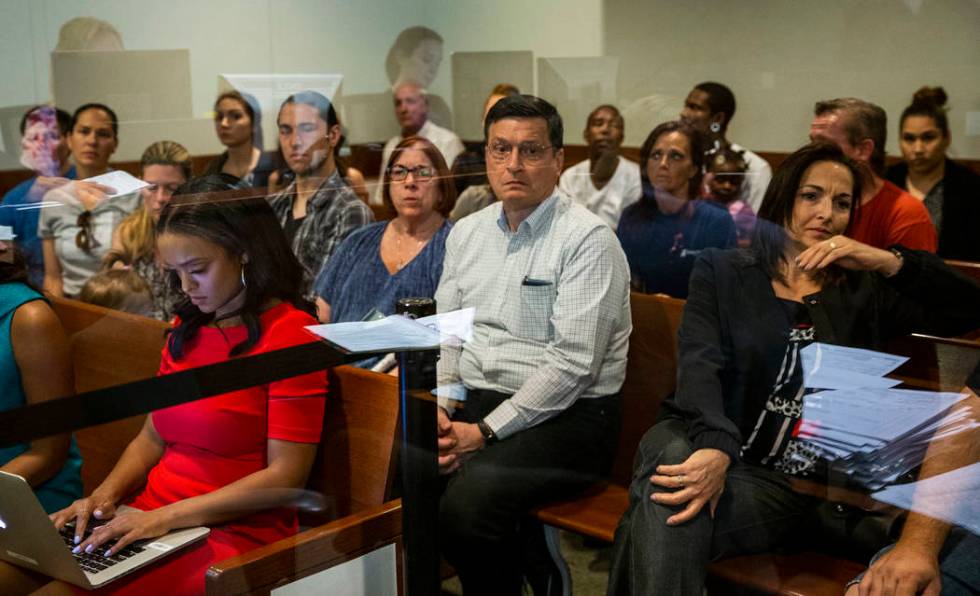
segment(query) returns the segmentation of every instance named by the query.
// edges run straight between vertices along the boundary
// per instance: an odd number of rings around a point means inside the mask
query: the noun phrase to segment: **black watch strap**
[[[481,420],[476,423],[478,428],[483,436],[485,445],[491,445],[497,441],[497,437],[493,430],[489,426],[485,421],[481,419]]]

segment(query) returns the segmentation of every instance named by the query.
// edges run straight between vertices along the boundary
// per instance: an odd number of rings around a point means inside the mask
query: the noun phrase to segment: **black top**
[[[676,393],[665,403],[665,414],[686,419],[694,449],[713,448],[722,450],[736,462],[769,397],[781,367],[791,332],[785,312],[773,290],[770,279],[749,249],[723,250],[707,249],[697,260],[690,281],[690,290],[678,335],[678,380]],[[980,283],[949,268],[936,255],[901,248],[905,263],[892,279],[870,272],[845,271],[841,282],[805,297],[803,303],[819,341],[827,343],[880,350],[887,340],[916,331],[939,335],[957,335],[980,327]]]
[[[260,189],[265,189],[268,185],[268,179],[272,172],[275,171],[274,159],[274,154],[270,152],[262,152],[255,167],[250,174],[243,179],[245,183],[249,186]],[[228,159],[228,152],[227,150],[209,162],[201,176],[211,175],[220,173]]]
[[[774,468],[784,473],[806,475],[813,470],[817,462],[817,455],[807,446],[805,441],[795,438],[795,432],[802,416],[804,395],[812,391],[804,388],[804,373],[801,350],[817,339],[810,315],[804,303],[780,298],[779,303],[785,315],[785,324],[789,334],[782,359],[783,364],[774,380],[764,406],[758,416],[752,432],[741,447],[741,457],[745,461]]]
[[[283,226],[284,233],[289,244],[292,245],[298,231],[305,217],[298,218],[294,218],[291,210],[289,210]]]
[[[970,169],[946,158],[943,185],[942,227],[938,242],[938,253],[942,258],[972,261],[980,261],[980,238],[977,233],[980,228],[980,177]],[[885,178],[903,189],[907,190],[908,166],[904,161],[887,168]]]

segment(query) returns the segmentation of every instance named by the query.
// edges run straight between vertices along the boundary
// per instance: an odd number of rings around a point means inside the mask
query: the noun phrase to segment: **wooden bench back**
[[[950,260],[945,260],[946,264],[963,274],[976,280],[980,281],[980,263],[966,261]]]
[[[961,390],[969,376],[980,361],[980,341],[971,339],[957,338],[945,338],[919,334],[914,334],[891,341],[885,351],[909,357],[910,360],[897,369],[891,376],[902,379],[908,387],[930,390],[953,391]]]
[[[685,301],[665,296],[631,293],[631,315],[633,326],[629,347],[626,377],[622,390],[623,404],[622,428],[611,474],[612,481],[623,486],[629,486],[634,454],[642,436],[653,424],[658,416],[661,404],[675,389],[677,360],[676,338]]]
[[[75,390],[79,393],[86,392],[153,377],[157,372],[168,326],[163,322],[66,299],[52,298],[51,303],[69,338],[73,366]],[[85,494],[90,494],[109,473],[125,448],[142,427],[145,416],[137,416],[80,430],[74,434],[82,456],[82,479]]]
[[[310,489],[324,493],[328,507],[324,512],[310,515],[304,522],[320,523],[369,507],[381,505],[389,494],[394,470],[395,439],[398,414],[397,378],[345,366],[330,370],[330,381],[322,439],[308,485]],[[51,302],[69,337],[77,392],[85,392],[152,377],[157,373],[168,325],[155,320],[103,308],[73,300],[53,298]],[[76,431],[75,436],[83,458],[82,474],[85,493],[89,493],[104,480],[128,444],[142,428],[144,415]]]
[[[306,526],[320,525],[349,514],[380,505],[390,498],[396,469],[397,451],[396,431],[399,411],[398,380],[394,377],[344,365],[329,371],[329,390],[320,447],[308,483],[310,489],[323,493],[328,498],[328,510],[319,514],[306,513],[301,516],[301,522]]]

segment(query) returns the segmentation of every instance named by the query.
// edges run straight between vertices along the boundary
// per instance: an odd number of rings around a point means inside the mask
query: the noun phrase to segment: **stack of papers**
[[[305,327],[308,331],[352,353],[379,353],[437,348],[441,345],[458,345],[471,339],[475,308],[468,308],[460,310],[414,319],[401,315],[392,315],[380,320],[316,325]]]
[[[829,462],[832,469],[843,473],[862,485],[876,489],[896,481],[901,476],[921,464],[927,447],[941,427],[944,433],[968,431],[977,425],[963,408],[950,412],[950,407],[965,398],[963,394],[891,389],[864,389],[824,391],[804,396],[803,415],[797,433],[798,438],[806,440],[816,453]]]
[[[891,388],[900,382],[883,377],[908,359],[878,352],[814,343],[802,350],[805,387],[818,392],[804,394],[802,416],[795,436],[806,441],[818,455],[829,463],[831,468],[872,489],[877,489],[896,481],[899,477],[921,464],[928,444],[940,429],[949,434],[971,430],[977,425],[962,408],[951,412],[951,407],[967,396],[956,393],[907,390]]]

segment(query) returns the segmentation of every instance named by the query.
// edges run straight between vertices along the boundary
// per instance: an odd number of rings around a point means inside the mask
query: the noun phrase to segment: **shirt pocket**
[[[531,340],[546,342],[552,339],[553,332],[550,320],[553,314],[556,291],[554,283],[549,283],[538,285],[522,285],[520,291],[521,302],[520,306],[518,334]]]

